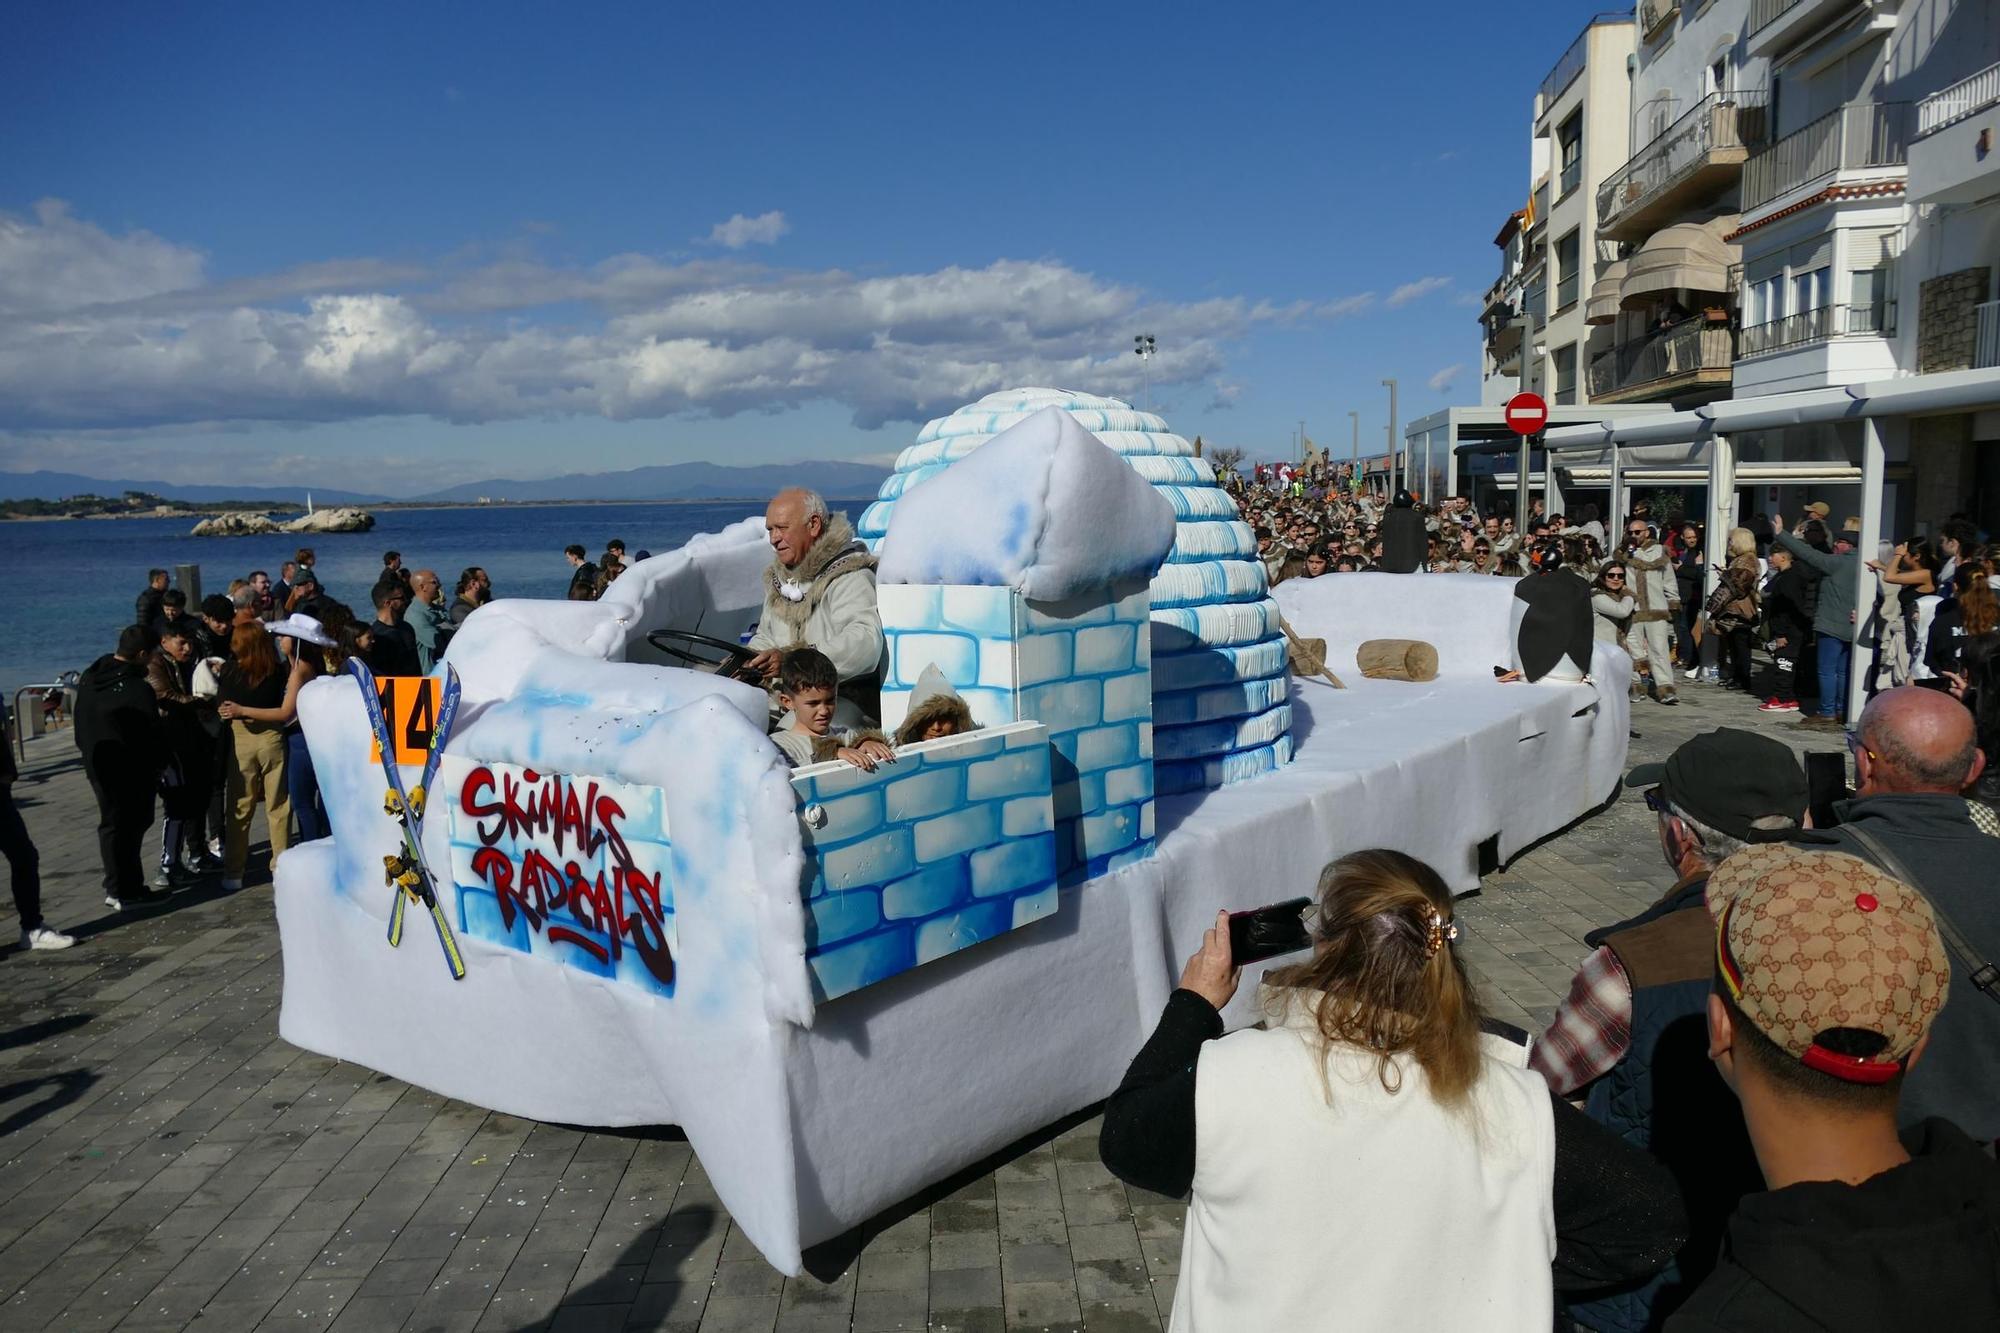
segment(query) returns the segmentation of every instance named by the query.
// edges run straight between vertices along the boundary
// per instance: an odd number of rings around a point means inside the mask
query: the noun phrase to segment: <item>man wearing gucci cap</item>
[[[1931,1023],[1949,998],[1950,970],[1931,908],[1920,892],[1843,852],[1755,845],[1727,858],[1709,878],[1708,903],[1715,920],[1715,981],[1707,1012],[1710,1059],[1740,1100],[1766,1188],[1743,1199],[1729,1225],[1724,1253],[1714,1272],[1666,1324],[1667,1333],[1709,1333],[1722,1330],[1989,1330],[2000,1327],[2000,1167],[1950,1122],[1935,1118],[1898,1133],[1898,1100],[1905,1074],[1924,1054]]]
[[[1582,1096],[1587,1113],[1667,1166],[1680,1184],[1688,1212],[1689,1238],[1670,1267],[1645,1283],[1570,1304],[1576,1320],[1606,1333],[1651,1329],[1710,1271],[1726,1219],[1740,1197],[1760,1184],[1754,1158],[1735,1100],[1706,1058],[1705,1009],[1714,967],[1714,932],[1704,905],[1704,887],[1716,863],[1751,842],[1794,837],[1802,825],[1810,790],[1790,747],[1770,737],[1724,727],[1686,741],[1664,762],[1636,766],[1627,779],[1656,814],[1660,847],[1678,881],[1646,912],[1585,936],[1593,947],[1550,1026],[1534,1044],[1530,1064],[1560,1096]]]

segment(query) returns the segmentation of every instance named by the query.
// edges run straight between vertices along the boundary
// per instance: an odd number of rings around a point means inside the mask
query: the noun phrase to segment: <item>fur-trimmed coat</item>
[[[788,569],[774,558],[765,574],[766,595],[759,625],[748,646],[753,652],[811,646],[828,656],[843,682],[872,675],[880,671],[885,642],[875,588],[875,559],[857,539],[845,514],[832,515],[825,530],[796,567]]]

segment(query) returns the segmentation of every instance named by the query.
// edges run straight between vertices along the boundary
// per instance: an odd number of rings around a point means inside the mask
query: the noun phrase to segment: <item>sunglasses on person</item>
[[[1662,787],[1647,788],[1644,793],[1644,801],[1647,809],[1657,814],[1672,814],[1672,808],[1665,795]]]
[[[1635,528],[1628,529],[1628,536],[1635,538],[1645,538],[1648,534],[1648,530],[1644,528]]]
[[[1611,571],[1607,571],[1603,576],[1606,582],[1617,581],[1624,581],[1626,576],[1623,572]]]
[[[1866,746],[1860,734],[1857,730],[1849,728],[1844,730],[1844,738],[1848,749],[1857,756],[1865,755],[1871,762],[1878,762],[1878,758],[1874,752]]]

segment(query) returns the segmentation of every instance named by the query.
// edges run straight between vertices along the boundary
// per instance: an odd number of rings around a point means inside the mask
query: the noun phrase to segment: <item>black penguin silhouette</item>
[[[1581,679],[1588,674],[1594,641],[1589,584],[1569,570],[1559,569],[1518,579],[1514,588],[1515,657],[1523,675],[1530,683],[1556,673],[1560,678]]]

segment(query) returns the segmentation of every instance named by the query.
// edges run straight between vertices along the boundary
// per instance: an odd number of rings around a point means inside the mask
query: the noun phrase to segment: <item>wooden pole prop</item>
[[[1344,684],[1326,667],[1326,640],[1317,638],[1304,639],[1296,635],[1291,626],[1281,618],[1281,627],[1287,639],[1289,663],[1294,673],[1307,676],[1321,675],[1337,689],[1345,689]]]

